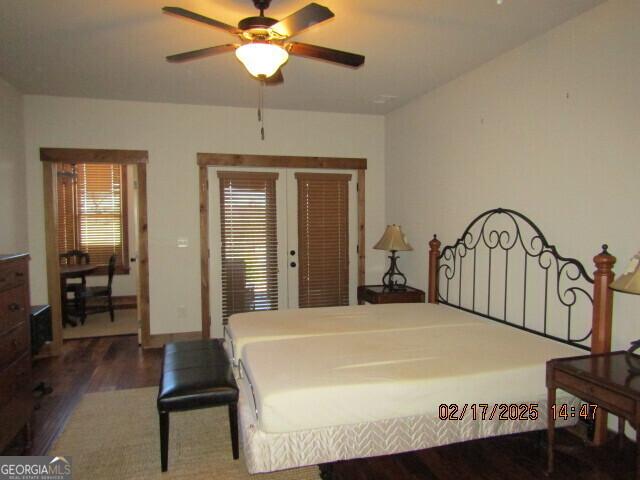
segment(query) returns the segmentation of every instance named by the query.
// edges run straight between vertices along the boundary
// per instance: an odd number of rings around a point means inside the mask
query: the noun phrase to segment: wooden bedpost
[[[428,297],[428,303],[438,303],[438,269],[441,243],[435,234],[433,238],[429,243],[430,248],[429,255],[429,274]]]
[[[616,261],[615,257],[608,253],[608,246],[603,244],[603,251],[593,258],[596,268],[594,273],[593,318],[591,348],[592,354],[606,353],[611,351],[612,314],[613,304],[613,293],[609,286],[614,278],[613,267]],[[604,410],[598,409],[596,417],[595,429],[593,443],[597,445],[603,444],[607,437],[607,415]]]
[[[603,244],[603,251],[593,258],[596,268],[594,275],[593,318],[593,325],[591,345],[591,350],[594,354],[610,352],[611,347],[612,316],[613,298],[613,291],[609,289],[609,285],[614,279],[613,267],[616,261],[615,257],[608,253],[608,246]]]

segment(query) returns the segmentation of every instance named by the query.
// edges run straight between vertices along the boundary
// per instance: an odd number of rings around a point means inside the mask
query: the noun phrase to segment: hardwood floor
[[[36,383],[43,381],[53,388],[53,392],[39,400],[40,408],[34,412],[32,424],[33,442],[29,455],[44,455],[68,419],[78,402],[85,393],[153,386],[159,383],[161,364],[161,350],[143,350],[137,346],[137,335],[120,336],[70,340],[64,342],[62,355],[56,358],[37,360],[34,365],[33,376]]]
[[[39,360],[34,364],[34,381],[47,381],[55,391],[42,399],[33,419],[33,445],[29,455],[44,455],[58,433],[62,430],[71,413],[84,393],[158,385],[161,365],[161,350],[143,350],[138,348],[136,336],[120,336],[65,341],[62,354],[59,358]],[[469,442],[399,455],[341,462],[334,466],[334,479],[339,480],[392,480],[402,479],[415,480],[514,479],[531,480],[545,478],[546,451],[543,434],[536,432]],[[622,448],[618,448],[617,442],[598,448],[586,446],[575,436],[560,429],[557,436],[556,472],[549,479],[613,480],[634,478],[635,460],[635,444],[627,440]]]

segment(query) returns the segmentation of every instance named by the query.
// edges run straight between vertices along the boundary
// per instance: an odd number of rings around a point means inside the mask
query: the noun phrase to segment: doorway
[[[356,300],[356,287],[364,282],[364,251],[358,246],[364,244],[364,186],[366,159],[207,154],[199,154],[201,197],[200,203],[203,335],[220,337],[228,316],[239,311],[354,304]],[[209,288],[210,278],[215,288]]]
[[[126,320],[139,326],[139,343],[144,347],[150,347],[149,289],[147,217],[146,164],[148,160],[148,151],[89,149],[41,148],[40,153],[43,164],[45,215],[45,228],[48,295],[52,313],[52,334],[53,338],[48,351],[43,353],[55,355],[60,353],[63,340],[63,309],[61,279],[62,268],[59,256],[61,246],[65,247],[64,240],[59,234],[59,218],[61,205],[58,201],[59,190],[58,179],[68,165],[86,165],[88,171],[107,165],[121,168],[123,177],[129,177],[134,191],[132,201],[134,208],[128,209],[129,215],[125,221],[130,227],[130,234],[136,240],[132,249],[125,254],[118,252],[125,262],[127,271],[133,270],[134,275],[130,275],[132,283],[135,284],[135,301],[137,309],[134,318],[130,318],[133,312],[124,310],[123,325]],[[118,270],[126,267],[122,264],[118,264]],[[90,184],[89,179],[82,184]],[[86,284],[91,285],[91,279]],[[107,313],[105,318],[109,321]],[[96,319],[96,325],[100,319]]]
[[[211,290],[211,312],[214,336],[222,333],[222,326],[232,314],[248,311],[347,305],[357,303],[357,171],[324,169],[320,172],[313,169],[303,169],[231,167],[212,167],[208,169],[210,190],[209,205],[210,276],[219,287]]]

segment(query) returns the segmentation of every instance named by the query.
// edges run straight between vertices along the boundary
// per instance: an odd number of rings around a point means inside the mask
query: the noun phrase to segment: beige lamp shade
[[[611,283],[609,288],[627,293],[640,294],[640,252],[638,252],[631,260],[624,273]]]
[[[409,251],[413,250],[412,246],[406,241],[406,237],[402,232],[400,226],[393,224],[387,226],[385,231],[382,237],[373,248],[376,249],[390,251]]]

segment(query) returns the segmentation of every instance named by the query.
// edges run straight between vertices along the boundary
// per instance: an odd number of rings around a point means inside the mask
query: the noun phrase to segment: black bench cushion
[[[220,349],[202,349],[204,350],[182,351],[171,353],[164,353],[163,372],[188,368],[194,368],[210,366],[229,366],[229,361],[224,352]]]
[[[222,345],[217,341],[198,341],[190,342],[180,342],[166,345],[164,355],[163,370],[157,404],[160,411],[176,411],[225,405],[237,402],[238,396],[238,390],[229,361],[226,357]],[[188,347],[193,343],[193,348]]]
[[[211,339],[207,340],[203,339],[199,339],[197,340],[181,341],[168,343],[165,345],[164,350],[165,354],[169,353],[173,353],[181,351],[191,351],[205,349],[213,349],[222,348],[222,347],[219,341],[215,339]]]

